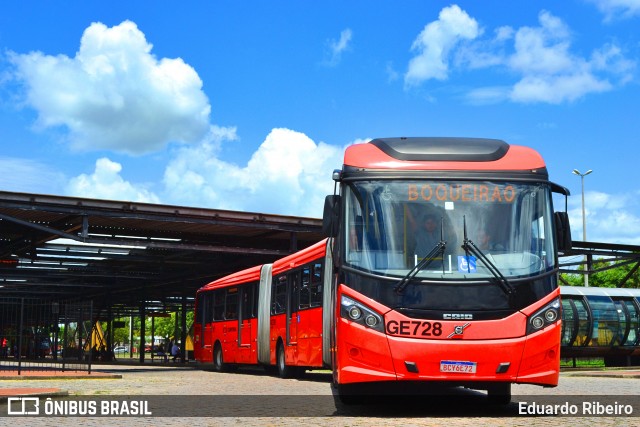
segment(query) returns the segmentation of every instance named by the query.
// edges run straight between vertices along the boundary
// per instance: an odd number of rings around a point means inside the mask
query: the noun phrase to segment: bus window
[[[287,277],[285,274],[273,279],[272,298],[272,314],[280,314],[285,313],[286,309],[286,303]]]
[[[311,279],[311,283],[309,288],[310,292],[310,307],[318,307],[322,305],[322,280],[323,264],[319,262],[313,264]]]
[[[295,271],[288,274],[288,277],[290,282],[290,286],[289,290],[290,294],[290,315],[292,316],[294,312],[297,312],[300,303],[299,300],[299,295],[301,276],[301,271]]]
[[[224,290],[217,290],[213,292],[213,320],[216,321],[220,320],[224,320]]]
[[[257,285],[257,283],[251,283],[243,287],[242,294],[242,315],[243,319],[253,318],[256,317],[257,305],[257,298],[255,297]]]
[[[310,286],[311,268],[307,264],[302,270],[302,281],[300,289],[299,298],[299,309],[305,309],[311,307],[310,300],[311,294],[310,290]]]
[[[208,315],[207,304],[207,298],[208,293],[203,292],[198,295],[198,300],[196,305],[197,309],[197,318],[199,322],[203,325],[208,322],[207,315]]]
[[[225,305],[225,319],[227,320],[238,319],[238,288],[231,288],[227,289]]]

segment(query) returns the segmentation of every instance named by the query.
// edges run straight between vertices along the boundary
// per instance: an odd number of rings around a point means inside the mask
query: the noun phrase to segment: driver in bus
[[[504,251],[504,246],[499,243],[494,242],[491,235],[488,231],[484,229],[480,229],[477,234],[477,240],[476,244],[479,249],[484,252],[493,251]]]
[[[416,234],[416,239],[415,254],[421,258],[427,255],[441,240],[441,235],[435,215],[431,214],[426,214],[422,222],[421,227]]]

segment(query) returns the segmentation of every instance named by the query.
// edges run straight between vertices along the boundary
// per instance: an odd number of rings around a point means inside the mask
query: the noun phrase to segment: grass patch
[[[563,358],[560,362],[561,368],[605,368],[604,358]]]

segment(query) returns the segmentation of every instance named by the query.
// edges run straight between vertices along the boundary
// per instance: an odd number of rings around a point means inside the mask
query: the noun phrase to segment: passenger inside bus
[[[417,231],[415,236],[416,242],[414,253],[419,257],[423,257],[433,250],[434,247],[438,244],[441,239],[441,235],[435,215],[427,214],[424,218],[420,225],[420,227]]]
[[[480,229],[477,234],[477,240],[475,242],[479,249],[485,252],[494,251],[504,251],[504,245],[501,244],[494,241],[490,232],[484,229]]]

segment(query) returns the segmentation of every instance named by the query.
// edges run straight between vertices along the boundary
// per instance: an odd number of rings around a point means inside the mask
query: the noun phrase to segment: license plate
[[[476,373],[476,369],[477,365],[476,362],[462,361],[440,361],[440,372],[447,373]]]

